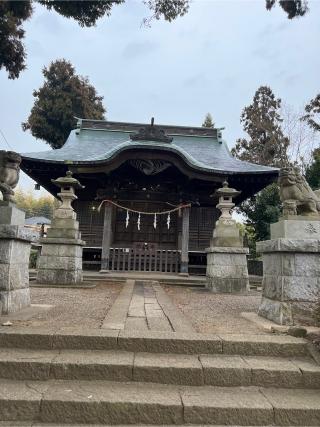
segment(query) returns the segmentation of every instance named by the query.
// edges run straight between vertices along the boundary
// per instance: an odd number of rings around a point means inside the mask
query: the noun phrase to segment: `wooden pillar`
[[[190,211],[190,207],[182,209],[182,228],[181,249],[181,261],[180,274],[184,275],[188,275],[188,265],[189,257],[188,259],[189,239],[189,227]]]
[[[112,243],[112,217],[113,207],[110,203],[106,203],[104,207],[104,217],[103,232],[102,245],[101,264],[101,268],[100,272],[108,272],[109,270],[110,247]]]

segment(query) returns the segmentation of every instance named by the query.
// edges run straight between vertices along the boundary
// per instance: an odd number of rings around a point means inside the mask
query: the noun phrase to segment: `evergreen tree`
[[[255,93],[252,104],[244,108],[240,120],[243,125],[244,131],[248,134],[249,139],[244,138],[237,140],[235,147],[232,150],[232,154],[242,160],[249,161],[253,163],[281,167],[287,165],[288,161],[287,151],[289,144],[288,138],[284,136],[281,127],[282,120],[279,113],[281,105],[281,100],[276,98],[271,89],[266,86],[261,86]]]
[[[276,98],[270,88],[262,85],[256,92],[252,104],[244,109],[241,118],[245,130],[250,138],[238,140],[235,147],[231,152],[240,159],[263,165],[281,167],[289,165],[287,153],[289,142],[288,138],[284,136],[281,127],[282,120],[279,112],[281,105],[281,100]],[[247,224],[251,229],[254,228],[254,241],[265,240],[270,238],[270,223],[278,221],[281,210],[281,204],[279,194],[279,189],[277,184],[271,184],[254,197],[250,198],[241,204],[238,209],[247,219]],[[254,255],[254,251],[250,252]]]
[[[278,221],[281,213],[281,204],[278,183],[273,183],[261,191],[255,196],[248,199],[242,203],[238,210],[246,216],[246,226],[248,226],[250,231],[251,239],[253,242],[250,252],[255,255],[255,242],[257,241],[270,239],[270,224]]]
[[[20,72],[26,68],[25,61],[26,55],[22,41],[24,37],[25,32],[22,27],[24,22],[31,17],[33,11],[31,1],[0,1],[0,69],[4,67],[7,71],[10,79],[14,79],[18,77]]]
[[[307,121],[307,122],[312,129],[316,131],[320,131],[320,93],[306,105],[305,110],[307,114],[303,117],[303,120]]]
[[[278,2],[280,6],[284,11],[287,15],[288,19],[292,19],[298,17],[304,16],[308,9],[307,1],[305,0],[279,0]],[[277,0],[266,0],[266,6],[267,10],[271,10],[275,5],[277,2]]]
[[[313,153],[313,160],[309,166],[307,166],[305,175],[306,179],[310,186],[313,190],[317,190],[320,189],[320,149],[316,149]]]
[[[89,83],[88,79],[75,74],[75,70],[71,63],[63,59],[52,62],[49,67],[43,68],[43,74],[45,78],[45,82],[41,88],[33,92],[36,101],[26,122],[22,124],[23,130],[30,130],[33,136],[46,142],[54,149],[62,147],[68,137],[70,132],[76,125],[76,120],[74,116],[92,119],[104,119],[105,108],[102,103],[103,97],[98,96],[94,87]]]
[[[205,117],[203,124],[202,122],[202,127],[214,128],[215,127],[215,123],[213,121],[212,115],[209,113],[207,113]]]

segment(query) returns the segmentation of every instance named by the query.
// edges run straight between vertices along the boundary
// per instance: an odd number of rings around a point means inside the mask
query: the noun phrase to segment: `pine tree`
[[[49,67],[43,68],[43,74],[45,78],[45,82],[41,88],[33,92],[36,101],[26,122],[22,124],[23,130],[30,130],[33,136],[46,142],[54,149],[62,147],[68,137],[71,130],[75,128],[76,122],[75,116],[91,119],[104,119],[105,108],[102,103],[103,97],[98,96],[94,87],[89,82],[87,78],[75,74],[75,70],[71,63],[63,59],[52,62]]]
[[[202,122],[202,127],[213,128],[215,127],[215,123],[213,121],[212,115],[209,113],[207,113],[205,117],[203,124]]]
[[[281,100],[276,98],[271,89],[266,86],[261,86],[255,93],[252,104],[244,108],[240,120],[249,138],[238,139],[235,146],[232,150],[232,154],[242,160],[249,161],[253,163],[281,167],[287,165],[288,161],[287,151],[289,144],[288,138],[284,136],[281,127],[282,120],[279,113],[281,105]]]
[[[303,121],[304,119],[314,131],[320,131],[320,93],[306,105],[305,110],[307,114],[303,117]]]

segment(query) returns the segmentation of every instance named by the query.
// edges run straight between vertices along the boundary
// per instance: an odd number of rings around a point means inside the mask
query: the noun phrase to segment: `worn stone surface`
[[[317,391],[302,389],[288,389],[284,394],[281,389],[267,388],[263,388],[262,392],[274,408],[275,419],[275,423],[281,425],[303,425],[316,426],[320,425],[320,393]]]
[[[94,382],[83,382],[73,381],[53,384],[45,394],[41,407],[41,420],[47,422],[77,423],[138,424],[181,424],[183,420],[183,414],[180,396],[178,390],[159,385],[155,386],[143,384],[129,384]]]
[[[12,349],[6,349],[0,348],[0,378],[3,378],[13,380],[48,380],[50,376],[50,366],[53,359],[58,355],[58,351],[46,350],[38,350]]]
[[[226,354],[274,356],[304,356],[308,355],[307,343],[304,339],[288,336],[266,335],[227,334],[220,334],[220,338],[222,339],[223,353]]]
[[[25,212],[17,208],[16,206],[12,205],[0,205],[0,224],[4,224],[19,225],[23,226],[25,222]]]
[[[193,355],[158,354],[142,353],[137,353],[134,362],[133,377],[135,381],[188,385],[203,385],[203,380],[202,367],[197,356]]]
[[[204,373],[204,381],[206,385],[223,386],[247,386],[251,384],[251,369],[245,361],[239,356],[202,355],[200,357],[200,361],[203,367]]]
[[[7,315],[20,310],[30,305],[29,276],[29,270],[30,242],[35,239],[36,235],[33,231],[23,227],[25,213],[12,205],[1,204],[0,209],[0,294],[1,308],[0,313]]]
[[[277,222],[270,225],[271,239],[283,238],[304,239],[308,239],[312,238],[316,239],[320,239],[320,220],[315,220],[301,219],[299,218],[290,220],[286,219],[281,219]]]
[[[266,387],[272,386],[288,388],[303,386],[302,376],[301,372],[290,360],[278,358],[279,359],[268,357],[254,357],[244,357],[244,360],[252,370],[252,375],[251,379],[252,385]]]
[[[277,252],[284,252],[319,253],[320,251],[320,239],[297,239],[279,238],[275,239],[258,242],[256,244],[256,248],[258,253]]]
[[[0,291],[0,297],[2,305],[2,314],[6,315],[9,314],[14,313],[26,307],[30,306],[30,291],[29,287],[26,287],[22,289],[17,289],[6,291]]]
[[[246,260],[247,248],[238,248],[236,249],[242,249],[241,253],[240,251],[234,252],[231,247],[229,252],[227,247],[223,252],[217,252],[216,248],[212,247],[207,249],[206,287],[215,293],[245,293],[249,291],[249,279]]]
[[[37,276],[37,282],[43,284],[50,284],[54,285],[59,284],[66,284],[70,285],[77,284],[82,281],[83,278],[82,269],[71,270],[55,269],[57,270],[52,269],[48,269],[44,268],[45,269],[38,269]]]
[[[41,392],[31,388],[26,383],[20,382],[14,382],[3,380],[1,380],[0,395],[0,419],[3,421],[9,420],[26,421],[36,419],[40,410]]]
[[[251,425],[254,419],[256,425],[269,425],[273,424],[273,408],[266,398],[256,390],[250,390],[242,388],[240,393],[237,389],[229,388],[208,387],[206,388],[189,389],[182,393],[182,400],[184,407],[184,414],[185,422],[192,424],[200,424],[204,425],[209,424],[214,420],[214,423],[224,425]]]
[[[320,240],[310,239],[301,240],[295,239],[286,239],[282,238],[263,242],[260,242],[259,249],[262,253],[264,269],[264,274],[262,284],[262,298],[258,312],[259,315],[283,325],[294,325],[298,324],[307,325],[314,325],[315,321],[313,311],[316,302],[320,295],[320,259],[319,246]]]
[[[303,384],[305,388],[320,388],[320,366],[312,359],[298,359],[296,358],[292,360],[292,363],[301,371],[303,379]]]
[[[50,372],[50,377],[54,379],[67,379],[90,380],[101,380],[124,381],[128,381],[132,380],[132,376],[134,355],[133,353],[117,351],[99,351],[83,350],[79,351],[69,350],[64,350],[53,360]]]
[[[165,353],[183,353],[187,354],[216,353],[221,353],[222,349],[221,341],[219,337],[214,335],[204,335],[193,333],[157,332],[153,331],[147,331],[142,334],[138,331],[127,331],[120,331],[118,339],[118,348],[128,351],[140,352]]]

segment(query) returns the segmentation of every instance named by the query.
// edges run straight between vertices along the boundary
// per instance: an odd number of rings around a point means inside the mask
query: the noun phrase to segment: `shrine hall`
[[[69,169],[85,188],[77,190],[77,199],[73,204],[79,223],[82,239],[86,242],[83,251],[83,268],[107,271],[142,271],[193,274],[205,274],[206,262],[206,249],[209,245],[219,212],[216,207],[218,202],[215,192],[226,180],[230,186],[242,192],[234,201],[237,205],[277,179],[278,169],[238,160],[232,156],[223,138],[221,129],[200,127],[156,125],[152,119],[151,124],[126,123],[98,120],[78,119],[76,129],[72,130],[64,146],[60,149],[22,154],[21,169],[51,194],[57,197],[57,188],[51,181],[65,175]]]

